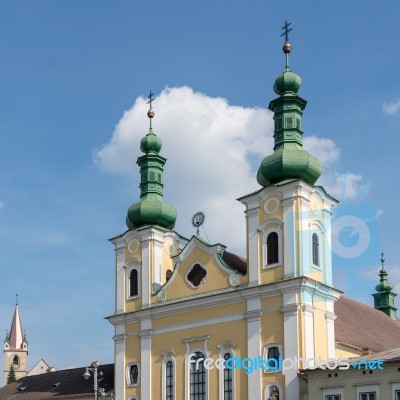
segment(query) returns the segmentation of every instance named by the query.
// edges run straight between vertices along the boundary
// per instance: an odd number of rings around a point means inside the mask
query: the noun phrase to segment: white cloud
[[[211,243],[220,242],[229,246],[230,250],[245,255],[245,225],[244,206],[234,199],[260,188],[256,180],[256,170],[262,158],[272,153],[273,143],[273,121],[271,111],[259,108],[247,108],[229,105],[226,99],[209,97],[188,87],[165,88],[156,99],[154,106],[156,115],[153,121],[154,131],[164,142],[161,154],[167,158],[164,175],[164,199],[178,209],[177,231],[184,235],[190,235],[195,232],[191,224],[191,216],[200,209],[206,213],[205,229]],[[139,169],[135,166],[136,156],[141,154],[139,147],[140,139],[148,132],[148,120],[146,116],[148,108],[145,98],[139,97],[130,110],[126,111],[117,125],[110,141],[101,148],[94,151],[94,160],[103,170],[131,175],[136,188],[139,181]],[[341,153],[332,140],[312,136],[304,138],[305,148],[318,157],[326,165],[338,160]],[[349,180],[345,190],[350,197],[361,185],[361,176],[349,174]],[[335,181],[334,186],[340,185]]]
[[[389,103],[384,102],[382,106],[382,109],[385,115],[393,115],[397,114],[400,110],[400,100],[397,101]]]
[[[320,138],[315,136],[304,136],[303,141],[305,151],[306,150],[311,154],[317,157],[322,162],[325,167],[334,162],[340,159],[340,149],[336,145],[333,140],[324,138]]]
[[[5,207],[5,202],[0,200],[0,209],[1,209]]]
[[[396,293],[400,293],[400,267],[396,265],[389,265],[385,262],[385,268],[388,274],[388,280],[393,286],[393,291]],[[379,273],[382,266],[375,266],[371,267],[362,268],[361,274],[363,278],[366,278],[374,282],[379,283],[379,278],[380,280]]]
[[[370,183],[364,183],[362,175],[350,172],[344,173],[332,172],[334,173],[328,172],[327,174],[323,175],[319,183],[324,186],[329,193],[334,197],[341,201],[364,198],[369,192],[371,187]]]

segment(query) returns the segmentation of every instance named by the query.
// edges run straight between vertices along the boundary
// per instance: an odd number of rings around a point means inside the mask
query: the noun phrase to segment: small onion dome
[[[287,70],[282,73],[276,77],[273,89],[276,94],[281,95],[288,94],[292,94],[297,95],[301,85],[301,80],[300,76],[289,70]]]
[[[162,140],[151,131],[147,134],[147,135],[143,137],[140,144],[140,148],[143,153],[159,153],[161,149],[162,145]]]
[[[154,226],[154,225],[169,229],[173,229],[177,216],[176,208],[164,202],[161,197],[156,197],[152,198],[148,197],[137,203],[130,206],[128,210],[126,221],[127,227],[130,229],[135,229],[149,225]]]
[[[313,186],[321,174],[323,169],[322,164],[319,159],[313,156],[304,150],[300,149],[282,149],[276,151],[271,155],[265,157],[262,161],[257,174],[257,182],[263,187],[290,179],[300,179]]]
[[[389,282],[388,281],[384,281],[377,284],[375,288],[377,292],[384,292],[391,291],[393,289],[393,285]]]

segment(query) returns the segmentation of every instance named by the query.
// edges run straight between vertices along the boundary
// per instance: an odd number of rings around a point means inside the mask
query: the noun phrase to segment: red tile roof
[[[335,323],[335,336],[336,342],[342,343],[364,349],[369,349],[375,353],[395,348],[400,347],[400,319],[393,320],[383,312],[343,296],[341,296],[335,303],[334,311],[337,316]]]

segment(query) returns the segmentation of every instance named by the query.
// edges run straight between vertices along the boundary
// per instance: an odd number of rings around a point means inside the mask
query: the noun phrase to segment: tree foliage
[[[7,384],[9,384],[16,381],[17,380],[16,378],[15,371],[13,365],[11,365],[9,373],[7,379]]]

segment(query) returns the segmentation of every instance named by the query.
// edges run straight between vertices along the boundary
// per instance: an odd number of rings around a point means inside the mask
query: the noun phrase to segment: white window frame
[[[219,344],[218,347],[220,349],[219,353],[219,357],[223,359],[226,353],[230,353],[232,358],[235,357],[235,351],[234,353],[235,343],[228,341]],[[224,400],[224,369],[219,369],[219,396],[220,400]],[[233,381],[232,390],[232,396],[233,400],[235,400],[235,386],[236,382],[235,369],[232,369],[232,383]]]
[[[176,398],[176,363],[175,352],[170,349],[165,351],[162,354],[162,400],[166,400],[166,379],[167,367],[166,367],[168,362],[171,361],[173,365],[173,399],[175,400]]]
[[[379,398],[379,385],[365,385],[361,386],[357,386],[357,400],[360,400],[361,398],[361,394],[371,393],[375,393],[375,400],[378,400]]]
[[[318,220],[313,220],[310,224],[310,238],[309,236],[310,244],[310,264],[314,269],[322,270],[322,268],[325,264],[325,228],[322,223]],[[313,252],[313,236],[314,232],[318,238],[318,257],[319,265],[314,264]]]
[[[185,279],[189,286],[195,290],[200,288],[205,282],[208,275],[208,270],[203,264],[203,263],[197,261],[193,263],[185,275]],[[192,282],[188,279],[188,276],[193,269],[195,265],[200,265],[201,268],[205,270],[206,274],[198,286],[194,286]]]
[[[141,273],[140,269],[138,265],[134,265],[134,266],[127,268],[127,275],[126,284],[127,282],[126,288],[127,300],[135,300],[139,298],[140,297],[141,289]],[[135,296],[130,296],[130,278],[131,272],[134,270],[138,271],[137,272],[137,277],[138,283],[137,281],[138,289],[138,294]]]
[[[323,389],[323,400],[327,400],[327,396],[340,396],[340,400],[344,400],[344,388],[342,387],[337,387],[333,388]]]
[[[185,385],[186,397],[184,397],[188,400],[190,399],[190,381],[191,363],[190,361],[192,356],[197,352],[201,352],[205,355],[205,359],[209,357],[208,352],[203,348],[193,348],[195,349],[191,349],[189,353],[185,355]],[[208,369],[204,369],[206,370],[205,381],[205,385],[206,399],[208,399],[208,395],[209,391],[208,390],[209,378]]]
[[[258,231],[262,232],[262,238],[263,260],[263,269],[268,269],[283,265],[283,257],[282,253],[283,241],[283,233],[282,229],[283,225],[283,220],[276,218],[272,218],[261,225],[258,229]],[[268,256],[267,251],[267,238],[270,233],[276,233],[278,236],[278,263],[268,264],[267,263]]]
[[[266,360],[268,359],[268,352],[270,348],[274,347],[278,347],[278,348],[280,355],[282,358],[283,360],[283,349],[281,344],[277,343],[270,343],[266,345],[265,344],[263,351],[263,359]],[[265,368],[264,373],[275,373],[282,370],[279,369],[277,370],[270,370],[266,369]]]
[[[274,386],[278,387],[279,393],[280,398],[283,398],[283,394],[281,385],[277,382],[271,382],[265,386],[264,393],[264,399],[267,400],[269,399],[269,394],[270,388]]]
[[[140,363],[136,362],[131,362],[126,365],[126,380],[127,386],[132,387],[136,387],[140,385],[141,372]],[[130,368],[134,365],[136,365],[138,368],[138,378],[136,383],[131,383],[130,378]]]
[[[397,400],[396,398],[396,394],[399,393],[400,393],[400,383],[393,383],[392,386],[392,400]]]

